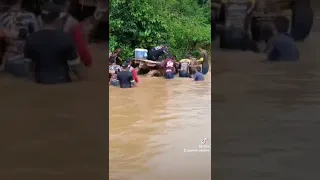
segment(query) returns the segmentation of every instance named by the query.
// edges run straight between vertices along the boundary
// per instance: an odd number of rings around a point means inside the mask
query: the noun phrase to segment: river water
[[[176,78],[173,80],[166,80],[163,78],[153,78],[141,77],[141,82],[137,88],[122,90],[118,88],[110,88],[109,94],[110,98],[109,105],[109,118],[110,122],[109,127],[109,166],[110,180],[137,180],[144,179],[165,180],[180,179],[191,180],[200,179],[209,180],[211,176],[211,113],[211,78],[209,73],[206,77],[206,81],[202,82],[196,82],[187,78]],[[205,145],[199,147],[204,137],[208,140]]]

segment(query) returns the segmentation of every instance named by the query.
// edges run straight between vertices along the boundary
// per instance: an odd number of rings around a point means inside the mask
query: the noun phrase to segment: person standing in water
[[[164,73],[165,71],[164,75],[165,79],[173,79],[175,75],[175,61],[173,57],[174,56],[170,56],[170,57],[163,61],[161,65],[164,69]]]
[[[39,24],[34,14],[30,12],[24,11],[21,6],[22,0],[11,0],[6,2],[9,8],[7,12],[3,13],[0,17],[0,23],[1,35],[5,40],[7,46],[6,46],[2,65],[5,71],[16,76],[20,77],[24,77],[28,76],[29,72],[27,67],[28,61],[24,56],[24,48],[26,39],[30,34],[35,32],[39,30]]]
[[[196,67],[191,68],[191,78],[195,79],[193,80],[196,81],[204,81],[204,76],[201,72],[201,67],[198,66]]]
[[[208,73],[209,69],[209,56],[206,50],[205,50],[200,47],[198,49],[200,52],[200,61],[202,65],[202,74],[204,75]]]
[[[123,70],[117,74],[117,79],[119,83],[121,89],[122,88],[131,88],[135,86],[135,81],[133,77],[131,72],[129,71],[129,67],[130,68],[128,63],[125,63],[123,66]]]
[[[61,8],[61,12],[60,17],[61,22],[57,25],[59,29],[61,29],[66,33],[71,35],[72,36],[76,46],[80,59],[86,67],[90,67],[92,64],[92,56],[90,50],[88,46],[88,42],[85,36],[84,28],[82,24],[80,23],[68,12],[69,8],[69,1],[67,0],[52,0],[52,2]],[[42,24],[42,20],[40,16],[39,18],[40,24]]]
[[[179,61],[180,66],[179,71],[179,77],[190,77],[189,68],[191,64],[191,60],[189,59],[183,59]]]
[[[129,70],[132,74],[133,77],[135,81],[136,84],[137,82],[138,84],[139,80],[137,73],[137,69],[139,69],[139,64],[134,63],[132,59],[133,58],[128,58],[127,60],[126,58],[126,63],[130,64],[129,65]]]
[[[61,30],[56,28],[57,23],[59,23],[59,16],[61,11],[60,7],[51,2],[45,4],[42,10],[41,15],[43,22],[43,29],[30,35],[27,40],[24,50],[24,54],[25,58],[30,59],[30,68],[33,73],[36,82],[43,84],[52,84],[67,83],[72,81],[69,73],[72,72],[81,80],[87,79],[87,75],[85,69],[78,56],[76,48],[73,40],[71,36],[65,33]]]
[[[267,54],[267,60],[270,61],[298,61],[300,56],[299,51],[293,38],[287,33],[289,28],[289,21],[286,17],[282,16],[276,16],[274,20],[274,33],[275,35],[269,40],[266,48],[265,51]]]
[[[110,80],[109,82],[113,85],[117,84],[115,82],[117,81],[116,77],[118,72],[119,73],[122,69],[121,66],[116,64],[116,57],[111,57],[109,60],[109,80]]]

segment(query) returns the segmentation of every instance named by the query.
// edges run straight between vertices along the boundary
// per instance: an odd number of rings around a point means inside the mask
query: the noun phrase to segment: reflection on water
[[[171,80],[166,80],[162,78],[142,78],[141,83],[137,88],[128,89],[110,88],[110,99],[109,104],[110,112],[109,116],[110,122],[109,147],[109,171],[111,180],[144,179],[164,180],[179,179],[193,180],[198,179],[209,180],[211,176],[210,171],[210,152],[194,152],[184,153],[184,149],[198,149],[201,140],[205,137],[210,140],[207,143],[211,151],[211,137],[210,130],[211,108],[210,104],[211,98],[211,79],[209,73],[205,82],[195,82],[190,79],[178,78]]]

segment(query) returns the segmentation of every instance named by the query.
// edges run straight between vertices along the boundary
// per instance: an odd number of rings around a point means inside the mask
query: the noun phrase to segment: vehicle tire
[[[313,25],[314,15],[314,13],[310,5],[310,0],[307,0],[303,1],[295,1],[297,2],[293,4],[292,11],[292,23],[290,35],[295,39],[293,40],[299,41],[303,41],[308,37],[310,32]],[[306,4],[301,4],[301,3],[305,3]]]
[[[161,75],[160,71],[156,70],[153,70],[149,71],[147,75],[151,77],[160,77]]]

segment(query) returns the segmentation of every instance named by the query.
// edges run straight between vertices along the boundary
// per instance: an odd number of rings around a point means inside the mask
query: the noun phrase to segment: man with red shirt
[[[134,63],[133,62],[131,58],[128,58],[126,61],[127,64],[129,64],[129,72],[131,72],[134,80],[135,80],[136,84],[137,83],[139,82],[139,78],[138,77],[136,67],[137,69],[138,65]]]
[[[57,5],[61,7],[62,12],[60,16],[60,17],[62,21],[60,28],[66,33],[70,33],[72,36],[76,46],[79,55],[82,62],[86,67],[90,67],[92,64],[92,56],[90,51],[88,47],[88,43],[85,36],[84,29],[83,25],[77,21],[74,17],[68,13],[69,5],[69,4],[68,0],[53,0],[52,2]]]
[[[169,58],[168,58],[162,62],[161,66],[163,67],[165,72],[164,75],[165,79],[173,79],[175,75],[175,61],[173,56],[169,56]]]

